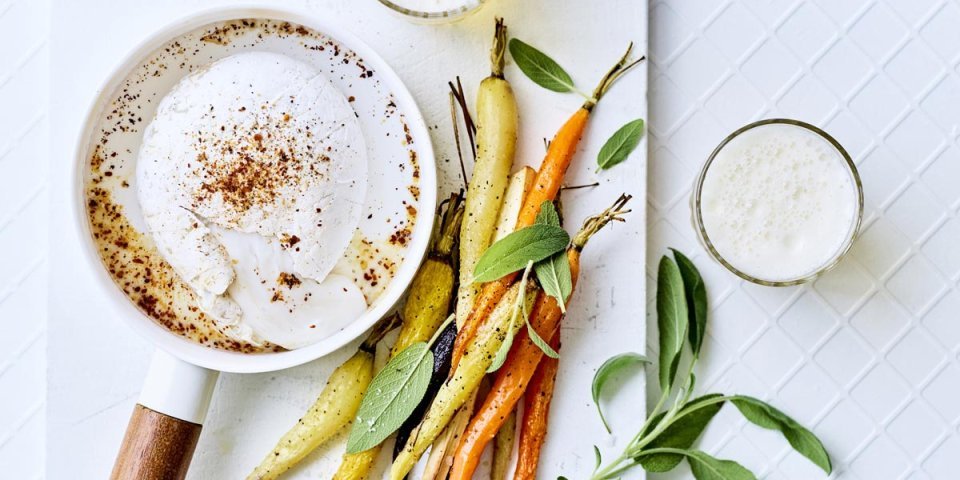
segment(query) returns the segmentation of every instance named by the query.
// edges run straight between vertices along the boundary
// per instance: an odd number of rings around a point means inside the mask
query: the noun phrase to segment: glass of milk
[[[381,4],[409,19],[420,22],[429,23],[442,23],[455,21],[478,9],[486,0],[379,0]]]
[[[863,196],[860,178],[851,157],[837,141],[821,129],[801,121],[786,119],[767,119],[747,125],[732,133],[717,146],[704,165],[694,189],[693,206],[694,223],[701,241],[713,258],[738,276],[755,283],[770,286],[788,286],[807,282],[833,267],[850,248],[859,230],[863,209]]]

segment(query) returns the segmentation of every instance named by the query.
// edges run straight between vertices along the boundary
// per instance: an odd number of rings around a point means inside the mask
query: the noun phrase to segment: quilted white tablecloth
[[[44,333],[46,320],[47,194],[48,149],[47,144],[49,12],[46,1],[9,0],[0,2],[0,478],[34,479],[43,477],[46,344]]]
[[[960,155],[957,138],[960,133],[960,6],[956,1],[924,0],[853,1],[849,0],[684,0],[654,2],[650,7],[651,50],[648,272],[652,280],[657,259],[668,245],[699,253],[698,264],[704,269],[713,313],[700,379],[702,388],[729,393],[746,393],[768,399],[816,431],[835,460],[837,479],[960,479],[960,290],[957,283],[960,272]],[[857,161],[865,189],[866,217],[861,237],[839,267],[809,286],[777,289],[749,285],[710,263],[696,241],[690,222],[689,195],[691,180],[710,151],[730,131],[753,120],[776,116],[793,117],[817,124],[835,136]],[[768,479],[810,480],[824,477],[813,465],[788,449],[778,435],[746,425],[732,408],[721,413],[702,441],[703,448],[740,461]]]
[[[694,253],[706,277],[714,314],[700,378],[702,388],[730,393],[746,393],[770,400],[819,433],[836,460],[836,478],[869,480],[912,479],[953,480],[960,471],[960,223],[960,144],[960,3],[946,0],[672,0],[651,2],[650,8],[648,274],[668,245]],[[866,190],[867,215],[862,236],[849,257],[833,272],[805,288],[772,289],[747,285],[709,262],[695,240],[689,219],[688,196],[692,178],[707,154],[728,132],[749,121],[770,116],[790,116],[818,124],[837,137],[857,160]],[[56,302],[56,292],[46,295],[46,139],[48,6],[44,0],[0,0],[0,167],[0,400],[0,470],[3,478],[43,478],[45,301]],[[742,462],[769,479],[815,479],[824,477],[773,434],[748,426],[731,410],[719,415],[702,442],[703,448]],[[664,478],[690,478],[682,469]],[[56,463],[58,452],[48,452],[48,463]]]

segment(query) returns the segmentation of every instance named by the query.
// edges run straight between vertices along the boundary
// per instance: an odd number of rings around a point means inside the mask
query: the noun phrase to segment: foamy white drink
[[[391,0],[392,3],[406,9],[419,12],[434,13],[438,13],[450,11],[460,8],[473,2],[462,0]]]
[[[823,136],[806,127],[785,123],[767,123],[749,128],[727,142],[713,157],[702,177],[699,192],[700,233],[720,258],[740,274],[770,283],[789,283],[809,278],[834,262],[848,246],[858,226],[862,200],[854,170],[840,151]]]

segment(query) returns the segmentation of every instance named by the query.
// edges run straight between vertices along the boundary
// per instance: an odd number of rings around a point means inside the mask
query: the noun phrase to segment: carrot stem
[[[625,52],[619,60],[602,78],[593,92],[593,96],[584,103],[583,108],[589,111],[594,107],[609,89],[621,76],[638,64],[645,60],[645,55],[631,62],[629,59],[633,46],[633,42],[630,42]]]
[[[491,76],[498,78],[503,78],[504,61],[507,42],[507,28],[502,17],[495,17],[495,29],[494,40],[492,45],[490,54],[491,66]]]

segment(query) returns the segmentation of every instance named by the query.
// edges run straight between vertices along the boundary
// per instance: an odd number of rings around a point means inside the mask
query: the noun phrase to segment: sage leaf
[[[566,231],[557,226],[541,224],[535,224],[513,232],[496,242],[487,249],[478,261],[474,271],[474,282],[480,283],[492,281],[510,273],[523,269],[530,261],[538,262],[564,249],[569,242],[570,238]]]
[[[547,295],[554,297],[557,301],[562,313],[565,313],[565,303],[572,291],[572,278],[568,261],[565,252],[561,251],[544,260],[537,262],[534,267],[538,280]],[[545,200],[541,205],[535,223],[561,227],[561,221],[558,213],[553,203]]]
[[[515,336],[513,327],[507,329],[505,339],[496,352],[492,361],[486,372],[488,373],[492,373],[500,369],[504,364],[508,354],[512,346]]]
[[[624,161],[636,148],[639,144],[643,134],[644,128],[644,119],[636,119],[624,125],[615,132],[605,143],[601,148],[597,156],[598,170],[606,170]]]
[[[661,390],[666,393],[671,389],[676,373],[685,340],[688,320],[687,306],[681,274],[676,264],[668,256],[663,256],[660,261],[658,271],[657,309],[659,333],[659,379]]]
[[[683,402],[686,402],[690,395],[693,391],[695,389],[696,383],[697,378],[694,372],[691,371],[690,374],[688,383],[686,387],[686,396]]]
[[[547,356],[555,359],[559,358],[559,353],[554,350],[536,331],[529,322],[526,323],[528,335],[533,343]]]
[[[381,370],[371,382],[361,402],[347,442],[346,453],[358,453],[369,449],[379,444],[400,427],[406,418],[411,414],[425,394],[430,380],[434,363],[433,355],[426,342],[419,342],[411,345],[396,356]]]
[[[750,471],[735,461],[717,459],[699,450],[687,451],[687,459],[694,477],[696,480],[756,480],[755,475]]]
[[[706,402],[723,396],[719,394],[709,394],[690,401],[677,413],[674,422],[649,443],[646,449],[663,448],[689,449],[703,433],[709,423],[722,408],[723,402],[701,405]],[[675,468],[683,459],[683,455],[670,453],[658,453],[647,455],[642,455],[637,458],[644,470],[658,473],[667,472]],[[651,422],[648,430],[654,428],[663,418],[664,414],[660,413]]]
[[[530,79],[542,87],[555,92],[569,92],[575,89],[574,82],[566,71],[551,58],[539,50],[513,37],[509,42],[508,46],[510,53],[520,70]]]
[[[493,360],[487,370],[487,373],[495,372],[503,366],[514,341],[515,335],[515,326],[517,323],[517,316],[522,317],[522,321],[529,325],[527,307],[527,284],[530,272],[532,268],[532,261],[528,261],[526,265],[524,272],[519,283],[518,294],[510,315],[510,320],[504,340],[501,344],[494,356]]]
[[[811,432],[779,410],[760,400],[747,396],[736,396],[731,401],[748,421],[763,428],[780,431],[794,450],[806,457],[828,474],[832,473],[832,462],[821,441]]]
[[[535,222],[537,224],[544,224],[558,227],[562,227],[559,215],[553,203],[549,201],[544,201],[541,205],[540,209],[536,217]]]
[[[676,249],[671,249],[681,274],[683,281],[688,311],[688,336],[693,356],[698,357],[704,340],[707,318],[707,301],[705,285],[699,272],[691,260]]]
[[[648,364],[652,363],[646,356],[636,353],[631,352],[616,355],[606,360],[598,369],[594,375],[592,383],[592,397],[602,422],[608,433],[612,433],[603,413],[600,403],[600,398],[604,386],[613,375],[627,367],[640,364]]]
[[[566,251],[560,251],[548,258],[538,262],[534,265],[534,269],[541,286],[546,294],[556,299],[562,313],[565,313],[565,305],[573,290],[572,277],[568,257]]]

